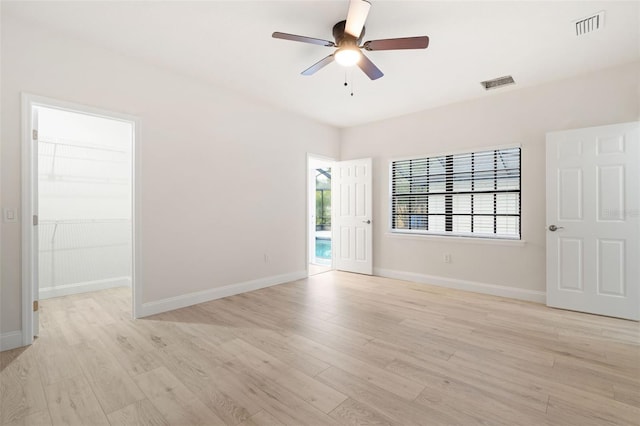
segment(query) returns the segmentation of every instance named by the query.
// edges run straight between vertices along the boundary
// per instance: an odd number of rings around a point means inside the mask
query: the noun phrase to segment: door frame
[[[133,319],[138,318],[138,313],[142,312],[141,241],[141,167],[140,150],[141,142],[140,119],[135,116],[100,109],[84,105],[22,92],[22,153],[22,190],[21,220],[22,242],[21,261],[22,307],[22,345],[26,346],[33,343],[34,331],[34,316],[32,308],[33,299],[37,300],[34,293],[38,254],[34,245],[35,228],[32,222],[35,208],[34,198],[37,181],[37,168],[33,158],[38,149],[33,149],[32,134],[32,107],[40,106],[63,110],[115,120],[126,121],[133,125],[132,167],[131,200],[132,216],[132,307]]]
[[[315,200],[315,183],[313,186],[313,193],[311,187],[311,178],[310,173],[311,162],[314,160],[335,164],[336,159],[322,155],[307,152],[305,173],[306,175],[306,205],[305,209],[306,213],[306,240],[305,248],[306,254],[305,258],[306,260],[306,267],[307,277],[309,274],[309,265],[311,261],[310,251],[311,243],[311,200],[312,194]],[[332,240],[331,238],[332,249],[331,270],[333,270],[335,262],[334,259],[333,240],[333,225],[332,227]],[[332,221],[333,219],[333,210],[332,212]],[[332,199],[333,197],[333,190],[332,192]]]

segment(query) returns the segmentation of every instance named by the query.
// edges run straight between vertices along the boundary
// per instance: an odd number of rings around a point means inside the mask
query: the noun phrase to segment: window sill
[[[526,245],[526,241],[522,240],[502,239],[494,238],[476,237],[454,236],[420,234],[416,234],[397,232],[386,232],[384,237],[388,237],[404,239],[422,239],[428,241],[453,243],[491,245],[499,245],[515,247],[523,247]]]

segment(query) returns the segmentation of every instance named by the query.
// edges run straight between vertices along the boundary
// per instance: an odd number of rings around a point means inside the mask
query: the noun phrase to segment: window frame
[[[423,155],[416,155],[393,158],[389,160],[388,169],[388,231],[390,235],[397,236],[411,236],[419,238],[427,237],[470,239],[477,240],[519,242],[524,241],[522,237],[522,179],[523,175],[522,148],[521,144],[510,144],[506,145],[470,148]],[[518,236],[503,234],[483,234],[468,232],[438,231],[403,229],[394,229],[393,224],[393,202],[394,198],[393,189],[393,166],[395,162],[412,160],[416,160],[459,155],[468,155],[477,153],[509,149],[519,149],[519,198],[518,207],[519,215]]]

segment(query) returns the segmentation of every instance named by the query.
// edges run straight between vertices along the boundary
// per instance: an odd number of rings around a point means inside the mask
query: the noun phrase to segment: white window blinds
[[[521,226],[520,215],[520,181],[521,153],[519,147],[486,151],[393,161],[391,165],[391,231],[396,232],[520,239]]]

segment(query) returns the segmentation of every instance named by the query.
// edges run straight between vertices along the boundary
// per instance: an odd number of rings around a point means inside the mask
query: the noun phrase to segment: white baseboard
[[[23,340],[21,331],[11,331],[13,332],[0,333],[0,351],[3,351],[12,349],[23,346]]]
[[[415,273],[379,268],[374,268],[374,274],[378,276],[403,280],[419,283],[432,285],[485,294],[541,303],[546,303],[546,293],[544,292],[503,286],[478,282],[441,277]]]
[[[308,274],[306,270],[285,274],[272,276],[201,291],[173,297],[151,302],[143,303],[138,312],[138,318],[144,317],[160,313],[182,308],[209,301],[272,286],[307,278]]]
[[[41,287],[39,290],[39,296],[40,300],[56,297],[101,290],[118,287],[131,287],[131,277],[117,277],[108,279],[82,282],[51,287]]]

